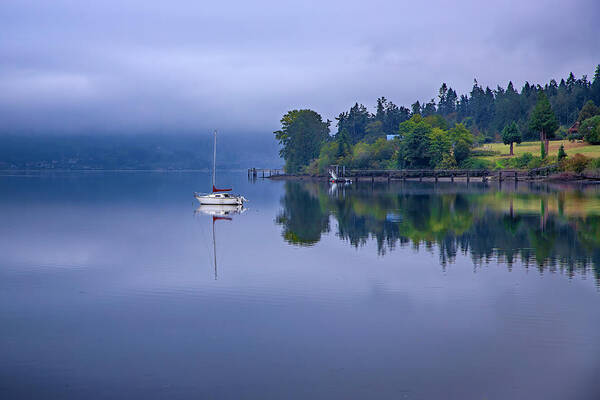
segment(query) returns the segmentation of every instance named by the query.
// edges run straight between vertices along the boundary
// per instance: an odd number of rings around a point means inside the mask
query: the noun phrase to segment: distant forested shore
[[[0,135],[0,170],[172,170],[207,169],[212,166],[212,135],[208,132],[204,135],[152,135],[148,134],[126,135]],[[251,165],[276,168],[282,164],[277,154],[276,144],[263,135],[220,135],[218,144],[219,150],[217,161],[220,168],[229,169],[244,169]]]
[[[516,90],[511,80],[506,87],[484,88],[475,79],[471,92],[460,95],[446,83],[442,83],[436,98],[423,103],[416,101],[410,107],[398,106],[384,97],[377,99],[373,113],[364,105],[357,103],[348,110],[338,114],[332,135],[332,121],[324,120],[318,112],[309,109],[291,110],[282,117],[280,129],[274,132],[288,174],[324,174],[330,165],[341,165],[357,169],[463,169],[536,168],[553,165],[559,170],[578,173],[588,169],[600,169],[600,64],[590,81],[586,74],[578,78],[572,73],[559,81],[553,79],[543,85],[526,82],[520,90]],[[549,145],[556,140],[563,140],[558,148]],[[520,151],[521,142],[528,151]]]

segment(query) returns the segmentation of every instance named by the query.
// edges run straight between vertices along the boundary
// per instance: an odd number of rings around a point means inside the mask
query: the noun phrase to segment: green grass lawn
[[[592,158],[596,158],[600,157],[600,145],[590,145],[585,142],[571,142],[567,140],[557,140],[549,142],[549,156],[556,156],[561,143],[564,147],[567,155],[573,155],[579,153]],[[498,153],[491,156],[481,156],[476,158],[484,160],[495,162],[500,159],[510,158],[509,154],[511,146],[500,143],[489,143],[477,148],[476,150],[490,150]],[[540,141],[526,142],[514,145],[514,155],[518,156],[528,152],[536,156],[540,156]]]

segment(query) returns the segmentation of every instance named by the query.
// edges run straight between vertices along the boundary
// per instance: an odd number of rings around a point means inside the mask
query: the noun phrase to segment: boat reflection
[[[232,221],[232,216],[241,214],[248,210],[241,204],[239,205],[200,205],[195,211],[195,215],[207,215],[211,216],[212,224],[213,259],[214,269],[214,279],[217,280],[218,276],[216,243],[215,222],[221,220]]]
[[[247,209],[242,205],[200,205],[195,212],[197,214],[202,214],[214,216],[226,216],[240,214],[244,213]]]

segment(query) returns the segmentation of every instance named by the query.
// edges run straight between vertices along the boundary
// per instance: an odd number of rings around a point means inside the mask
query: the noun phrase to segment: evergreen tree
[[[582,122],[587,119],[595,116],[600,114],[600,108],[596,106],[592,100],[588,100],[582,108],[578,115],[577,122]]]
[[[335,138],[337,143],[337,157],[343,157],[350,153],[351,149],[351,145],[348,132],[345,128],[337,134]]]
[[[443,83],[439,90],[438,99],[439,99],[437,112],[443,116],[447,116],[455,111],[456,107],[457,95],[455,91],[447,86],[446,83]]]
[[[382,123],[382,129],[385,134],[388,135],[396,134],[400,123],[410,118],[410,110],[404,107],[400,107],[400,108],[390,101],[384,98],[386,97],[382,97],[377,100],[376,112],[374,119]]]
[[[432,115],[436,113],[436,107],[435,100],[431,99],[427,104],[422,107],[422,111],[421,112],[422,116],[426,117]]]
[[[443,115],[447,114],[445,106],[447,99],[448,92],[448,88],[445,82],[444,82],[440,88],[439,90],[438,99],[438,112]]]
[[[486,130],[489,128],[494,116],[494,94],[488,86],[485,91],[480,85],[479,87],[477,80],[474,80],[474,84],[470,94],[469,105],[469,113],[473,118],[478,128],[482,130]]]
[[[456,105],[458,97],[456,91],[451,88],[449,88],[446,100],[446,104],[445,106],[447,113],[447,115],[450,114],[454,113],[456,110]]]
[[[596,104],[600,105],[600,64],[598,64],[596,68],[592,84],[591,85],[591,97],[594,101]]]
[[[496,90],[495,111],[493,128],[496,130],[500,130],[512,121],[520,120],[522,115],[518,92],[514,88],[513,83],[510,81],[505,91],[500,87]]]
[[[419,101],[417,100],[416,102],[411,105],[412,112],[412,116],[413,115],[421,114],[421,106]]]
[[[540,140],[544,146],[546,155],[548,153],[549,141],[549,137],[553,135],[558,128],[558,121],[545,94],[544,95],[543,91],[539,93],[537,103],[530,116],[529,123],[529,128],[540,133]]]
[[[545,85],[544,90],[546,94],[549,98],[557,95],[558,87],[558,85],[555,79],[553,79],[549,82],[550,83]]]
[[[387,101],[385,97],[381,97],[377,99],[377,103],[376,110],[375,119],[382,122],[383,124],[385,117],[385,113],[386,109]]]
[[[366,125],[365,130],[365,135],[363,140],[368,143],[374,143],[378,139],[384,137],[386,135],[383,129],[383,125],[382,121],[374,120]]]
[[[456,108],[457,112],[457,118],[460,122],[461,121],[465,120],[469,115],[469,100],[468,96],[464,95],[461,95],[459,100],[458,100]]]
[[[570,72],[566,82],[567,89],[570,91],[575,87],[575,84],[576,80],[574,75],[573,72]]]
[[[510,155],[512,156],[514,155],[513,148],[513,143],[521,143],[522,139],[517,125],[515,121],[508,124],[503,128],[502,133],[502,139],[504,144],[510,144]]]
[[[363,139],[366,134],[366,127],[371,121],[373,117],[364,105],[356,103],[348,112],[341,113],[336,119],[337,121],[338,133],[345,129],[348,131],[350,143],[355,144]]]

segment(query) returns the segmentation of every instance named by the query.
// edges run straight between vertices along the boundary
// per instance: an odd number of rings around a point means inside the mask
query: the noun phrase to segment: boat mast
[[[210,189],[214,192],[216,177],[216,148],[217,132],[215,129],[214,133],[214,137],[213,156],[213,166],[212,185],[212,189]]]
[[[228,189],[217,189],[215,185],[216,185],[216,154],[217,134],[217,130],[215,130],[214,133],[213,157],[213,165],[212,186],[212,193],[221,192],[226,192],[231,190],[230,188]]]

